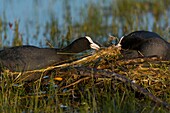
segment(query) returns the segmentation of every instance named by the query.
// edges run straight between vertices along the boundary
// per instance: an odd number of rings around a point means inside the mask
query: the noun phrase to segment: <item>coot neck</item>
[[[60,52],[69,53],[74,53],[72,54],[77,53],[84,51],[84,50],[86,50],[80,47],[75,46],[71,44],[66,47],[60,50]]]

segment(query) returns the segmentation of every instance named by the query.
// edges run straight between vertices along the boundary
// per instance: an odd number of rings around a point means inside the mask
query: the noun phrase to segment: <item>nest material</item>
[[[156,96],[162,98],[165,96],[168,97],[166,101],[170,104],[170,97],[169,97],[170,93],[170,61],[163,61],[160,59],[155,57],[147,58],[124,59],[123,58],[119,49],[114,47],[115,46],[110,46],[112,47],[105,48],[99,51],[94,54],[72,62],[66,63],[60,65],[54,66],[49,67],[45,69],[29,71],[22,73],[21,72],[9,73],[7,74],[15,78],[13,80],[18,82],[23,81],[31,80],[35,79],[40,78],[47,75],[52,75],[53,72],[54,78],[58,77],[62,78],[63,83],[60,84],[61,89],[67,88],[78,85],[82,82],[88,81],[92,79],[92,78],[96,80],[96,84],[100,84],[106,77],[108,81],[109,80],[112,80],[114,75],[115,76],[120,80],[125,78],[120,78],[123,76],[127,78],[122,82],[128,82],[133,85],[133,83],[138,84],[138,85],[143,87]],[[116,74],[121,75],[121,77],[116,76]],[[159,98],[158,101],[160,101]]]

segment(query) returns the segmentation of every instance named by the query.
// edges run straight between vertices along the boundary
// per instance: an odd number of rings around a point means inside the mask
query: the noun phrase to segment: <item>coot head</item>
[[[165,60],[170,59],[170,44],[167,42],[157,34],[153,32],[147,31],[136,31],[122,37],[116,46],[117,47],[121,47],[122,50],[121,50],[124,57],[128,56],[132,58],[134,57],[132,56],[156,56],[160,57]],[[127,55],[126,52],[123,51],[127,50],[136,50],[134,51]],[[129,53],[129,51],[127,52]]]
[[[100,49],[99,45],[96,44],[89,36],[85,36],[85,37],[78,38],[78,39],[74,41],[69,45],[66,47],[62,49],[62,52],[77,53],[90,49],[95,49],[96,50]]]
[[[160,35],[159,35],[156,33],[148,31],[135,31],[131,33],[122,37],[121,38],[117,45],[115,46],[117,47],[121,47],[123,49],[129,49],[138,50],[140,46],[141,45],[146,42],[146,41],[151,39],[152,38],[158,38],[162,40],[163,40]]]
[[[5,49],[0,51],[0,67],[9,69],[11,71],[23,71],[39,69],[48,67],[56,64],[60,64],[63,61],[69,60],[74,54],[75,53],[79,53],[92,48],[93,49],[97,50],[100,48],[97,44],[93,42],[91,38],[87,36],[79,38],[78,39],[74,41],[69,45],[62,49],[58,48],[41,48],[33,46],[26,45],[24,46],[19,46],[8,48]]]

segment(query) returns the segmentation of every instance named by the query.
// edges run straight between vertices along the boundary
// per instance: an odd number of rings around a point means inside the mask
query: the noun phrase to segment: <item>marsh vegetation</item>
[[[134,113],[138,112],[143,113],[147,112],[156,113],[166,113],[170,110],[169,106],[156,101],[143,93],[138,89],[134,88],[130,82],[124,81],[118,78],[116,74],[120,75],[137,84],[141,87],[147,90],[147,92],[160,99],[164,103],[170,103],[170,73],[169,69],[170,65],[170,61],[162,61],[158,58],[140,58],[128,60],[123,60],[119,50],[111,46],[118,40],[114,40],[108,36],[112,35],[119,38],[123,35],[136,30],[147,30],[156,32],[169,42],[169,28],[170,22],[169,18],[170,16],[169,7],[170,1],[168,0],[161,1],[157,0],[107,0],[109,1],[102,0],[96,1],[94,0],[86,2],[71,1],[65,0],[61,2],[57,1],[51,1],[44,6],[39,0],[32,1],[33,6],[34,15],[28,15],[22,13],[21,17],[28,17],[25,20],[15,17],[15,9],[13,12],[12,17],[14,15],[13,19],[10,18],[8,11],[16,3],[12,1],[8,1],[10,4],[5,3],[5,1],[1,4],[5,5],[0,13],[0,44],[1,48],[12,46],[23,45],[27,44],[42,47],[48,46],[53,47],[63,47],[75,39],[81,36],[88,35],[101,44],[104,48],[92,54],[89,51],[76,57],[81,62],[67,62],[62,65],[49,67],[48,69],[37,70],[26,73],[29,76],[34,76],[34,74],[38,74],[42,76],[41,78],[35,81],[27,82],[24,81],[23,73],[12,73],[7,70],[2,73],[0,79],[0,112],[11,112],[15,113],[22,112],[86,112],[119,113]],[[41,6],[48,8],[48,16],[45,12],[40,14]],[[19,78],[10,78],[15,74]],[[62,8],[56,8],[56,6],[61,6]],[[86,57],[83,60],[79,57]],[[48,79],[44,77],[49,76]],[[60,4],[55,6],[54,4]]]

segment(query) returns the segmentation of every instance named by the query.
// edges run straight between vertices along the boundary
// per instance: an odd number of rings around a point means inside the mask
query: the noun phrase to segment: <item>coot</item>
[[[142,56],[146,57],[149,56],[156,56],[162,58],[164,60],[170,60],[170,44],[166,41],[159,35],[156,33],[148,31],[136,31],[122,37],[116,46],[117,47],[121,47],[122,49],[122,53],[125,58],[132,58]]]
[[[62,61],[67,60],[75,53],[78,53],[86,50],[91,48],[97,50],[100,48],[97,44],[93,42],[91,38],[87,36],[79,38],[66,47],[62,49],[50,48],[41,48],[33,46],[26,45],[24,46],[19,46],[8,48],[6,48],[0,51],[0,59],[1,71],[2,69],[3,68],[8,69],[11,71],[25,71],[39,69],[44,68],[51,65],[58,63]]]

